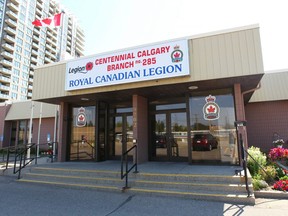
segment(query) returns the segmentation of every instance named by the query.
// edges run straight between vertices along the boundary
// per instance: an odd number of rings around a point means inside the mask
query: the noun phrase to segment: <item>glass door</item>
[[[154,122],[152,126],[154,130],[152,138],[152,158],[157,160],[172,161],[188,161],[188,152],[187,131],[187,127],[186,112],[172,112],[166,111],[165,113],[161,113],[155,114],[154,118]]]
[[[123,113],[117,115],[113,117],[111,117],[113,122],[112,133],[111,135],[110,133],[110,158],[113,159],[120,159],[122,155],[125,151],[133,146],[133,118],[132,114]]]
[[[87,106],[85,107],[75,107],[72,109],[73,113],[73,121],[71,125],[71,133],[70,154],[70,160],[94,160],[95,158],[95,131],[96,127],[95,122],[95,106]]]

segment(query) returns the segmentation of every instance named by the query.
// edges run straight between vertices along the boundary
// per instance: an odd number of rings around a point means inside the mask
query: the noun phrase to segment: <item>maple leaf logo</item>
[[[79,115],[78,119],[80,120],[78,121],[84,121],[85,118],[84,115]]]
[[[177,51],[174,55],[174,58],[179,58],[180,57],[180,53],[178,52]]]
[[[216,108],[214,106],[210,105],[207,109],[208,112],[210,113],[214,113]]]

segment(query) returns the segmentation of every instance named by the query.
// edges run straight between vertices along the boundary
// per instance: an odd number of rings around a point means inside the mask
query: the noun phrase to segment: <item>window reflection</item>
[[[221,92],[206,92],[199,95],[191,96],[189,100],[191,130],[192,150],[192,160],[197,161],[217,161],[225,163],[238,164],[238,157],[237,140],[236,131],[234,127],[235,116],[234,105],[234,100],[232,92],[228,90],[224,90]],[[213,103],[211,107],[206,103],[210,103],[204,99],[210,95],[215,96],[216,100],[214,101],[219,107],[219,116],[215,119],[207,120],[207,118],[204,118],[205,113],[205,109],[202,108],[209,107],[211,110],[211,112],[215,111]]]

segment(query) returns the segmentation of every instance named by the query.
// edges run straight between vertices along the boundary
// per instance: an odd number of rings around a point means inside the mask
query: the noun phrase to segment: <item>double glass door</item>
[[[187,127],[186,112],[166,111],[162,113],[157,113],[152,116],[152,127],[153,131],[152,138],[152,159],[156,160],[173,161],[188,161],[188,152],[187,131]]]

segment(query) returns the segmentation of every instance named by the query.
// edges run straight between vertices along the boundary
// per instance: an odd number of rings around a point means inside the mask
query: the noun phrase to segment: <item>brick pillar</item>
[[[137,95],[133,95],[133,138],[137,140],[138,156],[138,163],[148,162],[148,103],[147,99],[141,96]]]
[[[236,121],[246,121],[245,114],[244,102],[243,97],[241,90],[241,85],[239,84],[234,84],[234,91],[235,107],[236,117]],[[240,144],[240,137],[239,135],[242,134],[242,136],[244,147],[246,150],[248,147],[248,141],[247,137],[246,126],[240,127],[238,127],[238,143]],[[239,154],[240,158],[240,164],[242,164],[241,155],[241,150],[238,145]]]
[[[69,122],[69,113],[68,111],[69,107],[67,103],[61,102],[60,106],[59,115],[59,134],[58,153],[58,160],[59,162],[63,162],[67,160],[67,148],[68,142],[67,138]]]

